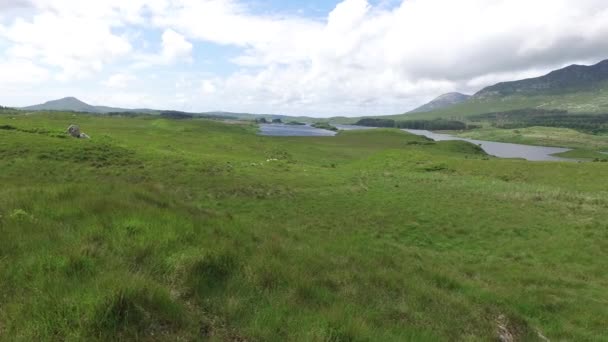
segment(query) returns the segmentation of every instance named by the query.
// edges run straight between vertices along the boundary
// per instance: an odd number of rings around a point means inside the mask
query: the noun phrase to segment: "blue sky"
[[[66,0],[3,0],[0,4],[0,105],[23,106],[67,96],[75,96],[91,104],[138,108],[145,107],[198,111],[217,110],[319,116],[389,114],[405,112],[444,93],[454,91],[473,93],[486,86],[501,81],[537,76],[572,63],[595,63],[608,57],[608,7],[603,0],[384,0],[300,1],[258,0],[112,0],[96,1]]]

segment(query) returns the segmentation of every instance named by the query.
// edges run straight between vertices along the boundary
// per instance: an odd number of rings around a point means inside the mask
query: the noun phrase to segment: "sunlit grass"
[[[154,118],[111,118],[65,114],[41,114],[24,116],[0,116],[0,124],[19,128],[0,132],[0,340],[139,340],[382,341],[492,340],[497,338],[497,318],[505,315],[509,328],[521,341],[538,339],[537,330],[552,340],[601,340],[606,334],[607,300],[605,263],[608,237],[608,182],[601,182],[608,171],[606,163],[535,163],[486,157],[476,146],[461,142],[434,142],[395,130],[345,131],[334,137],[257,137],[255,127],[200,120],[171,121]],[[55,136],[73,122],[79,124],[92,140],[67,139]]]

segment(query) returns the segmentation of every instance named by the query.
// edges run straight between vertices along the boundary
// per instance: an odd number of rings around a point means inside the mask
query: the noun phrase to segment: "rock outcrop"
[[[80,127],[76,125],[73,124],[68,127],[67,132],[71,136],[75,138],[84,139],[90,139],[90,136],[80,131]]]

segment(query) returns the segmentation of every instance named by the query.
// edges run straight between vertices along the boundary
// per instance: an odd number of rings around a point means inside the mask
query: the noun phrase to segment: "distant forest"
[[[590,133],[604,133],[608,132],[608,114],[571,114],[566,111],[562,110],[525,109],[484,114],[471,117],[473,121],[489,121],[495,127],[509,129],[537,126],[553,127],[574,129]]]
[[[409,129],[432,130],[463,130],[473,128],[471,126],[459,121],[438,119],[434,120],[416,120],[396,121],[391,119],[369,118],[365,118],[358,121],[357,125],[373,127],[381,127],[394,128]]]
[[[18,112],[19,111],[13,108],[2,106],[0,106],[0,114],[13,114]]]
[[[538,126],[564,128],[568,128],[594,134],[603,133],[608,133],[608,114],[572,114],[564,110],[521,109],[509,111],[482,114],[470,117],[469,120],[476,123],[483,122],[487,122],[494,127],[506,129],[512,129]],[[399,128],[429,130],[462,130],[478,128],[481,126],[459,121],[442,119],[430,120],[410,120],[398,121],[390,119],[376,118],[365,118],[358,121],[356,125],[376,127]]]

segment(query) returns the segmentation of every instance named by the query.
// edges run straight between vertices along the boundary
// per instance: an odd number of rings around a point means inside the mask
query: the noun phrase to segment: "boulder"
[[[75,125],[70,125],[67,130],[67,131],[71,136],[76,138],[80,138],[81,134],[81,132],[79,126]]]

